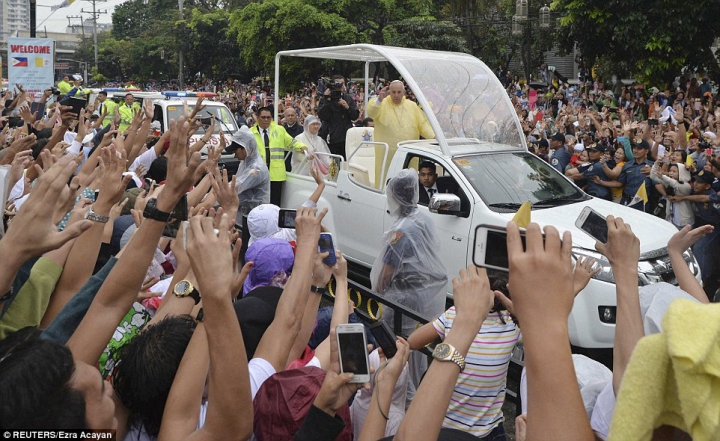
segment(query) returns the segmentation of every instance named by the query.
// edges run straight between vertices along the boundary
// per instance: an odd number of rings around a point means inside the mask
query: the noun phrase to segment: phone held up
[[[336,327],[336,335],[341,373],[353,373],[354,377],[349,383],[365,383],[370,381],[370,374],[366,339],[363,324],[341,324]]]
[[[323,263],[326,265],[331,266],[335,265],[337,262],[337,257],[336,257],[332,234],[328,233],[321,233],[318,243],[319,251],[320,253],[329,252],[328,256],[323,259]]]
[[[575,223],[576,227],[577,227],[601,243],[607,243],[608,237],[608,230],[606,220],[606,218],[587,205],[581,212]]]
[[[387,358],[392,358],[397,353],[396,338],[395,334],[393,333],[388,324],[382,321],[378,321],[370,325],[369,328],[373,336]]]
[[[285,209],[280,209],[278,217],[278,227],[280,228],[295,229],[295,221],[297,210]]]
[[[507,248],[507,232],[505,227],[494,226],[483,224],[476,227],[475,240],[475,244],[473,252],[473,263],[477,266],[504,272],[509,272],[509,260]],[[525,248],[526,231],[522,228],[520,232],[523,248]]]
[[[166,224],[163,231],[162,236],[173,239],[177,237],[178,230],[181,228],[181,222],[188,220],[188,215],[187,194],[184,194],[173,209],[171,213],[170,219]]]

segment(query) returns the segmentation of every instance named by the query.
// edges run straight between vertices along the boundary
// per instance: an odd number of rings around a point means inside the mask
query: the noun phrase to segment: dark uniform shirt
[[[550,162],[553,168],[554,168],[564,175],[565,169],[570,162],[572,155],[567,149],[563,147],[555,150]]]
[[[593,176],[599,176],[600,180],[605,181],[610,181],[610,180],[604,171],[600,161],[596,161],[588,164],[578,166],[577,169],[587,179],[586,194],[607,200],[611,200],[611,192],[609,188],[593,182],[592,179]]]
[[[652,168],[653,162],[646,159],[642,162],[638,164],[635,160],[626,163],[623,167],[617,180],[625,185],[624,196],[632,199],[636,194],[643,182],[645,182],[646,191],[649,195],[650,190],[653,186],[653,183],[649,176],[641,173],[641,169],[646,165]]]
[[[711,190],[709,191],[710,202],[692,202],[693,211],[695,216],[695,221],[694,228],[705,225],[712,225],[717,228],[720,227],[720,197],[715,191]]]

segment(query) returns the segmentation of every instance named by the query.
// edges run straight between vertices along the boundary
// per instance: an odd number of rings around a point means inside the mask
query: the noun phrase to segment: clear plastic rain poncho
[[[435,227],[429,215],[418,210],[419,185],[417,172],[411,168],[402,171],[387,184],[387,198],[390,214],[397,218],[391,229],[384,234],[383,242],[384,246],[371,271],[372,289],[388,298],[418,312],[430,321],[443,313],[445,304],[445,288],[447,280],[447,272],[439,256],[440,246]],[[382,319],[393,327],[393,310],[384,307]],[[414,328],[416,321],[404,317],[403,328]]]
[[[310,125],[317,123],[319,127],[322,123],[318,118],[312,115],[305,116],[303,125],[304,129],[303,133],[299,134],[295,139],[306,145],[308,154],[314,154],[315,152],[326,153],[331,153],[325,140],[317,134],[313,135],[310,130]],[[292,171],[299,174],[310,175],[312,161],[305,161],[307,155],[303,152],[292,152]],[[329,161],[327,156],[322,156],[317,159],[326,164],[325,169]],[[326,172],[322,174],[328,174]]]
[[[270,180],[268,168],[262,158],[258,153],[256,141],[254,135],[250,133],[246,126],[244,126],[234,134],[232,138],[232,142],[238,144],[244,148],[247,156],[244,160],[241,160],[238,168],[235,188],[239,198],[239,207],[236,221],[238,225],[242,225],[242,215],[247,216],[253,208],[264,203],[269,203],[270,199]]]

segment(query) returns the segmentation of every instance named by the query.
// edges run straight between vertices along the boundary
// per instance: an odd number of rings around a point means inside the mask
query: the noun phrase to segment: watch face
[[[435,354],[436,358],[446,358],[450,356],[451,354],[451,350],[449,345],[442,343],[436,346],[435,350]]]
[[[190,284],[187,280],[182,280],[176,284],[174,290],[175,294],[180,295],[187,295],[187,294],[190,289]]]

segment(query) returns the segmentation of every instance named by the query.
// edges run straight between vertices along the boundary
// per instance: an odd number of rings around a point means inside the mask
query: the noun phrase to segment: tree
[[[233,13],[230,19],[230,33],[236,37],[241,59],[249,68],[260,74],[266,74],[272,71],[276,53],[285,50],[349,44],[362,42],[361,37],[354,26],[337,14],[323,11],[301,0],[267,0],[261,3],[251,3],[241,10]],[[293,77],[299,81],[309,76],[310,72],[309,64],[304,61],[283,63],[283,78]]]
[[[396,35],[388,40],[388,45],[395,46],[427,49],[434,50],[460,52],[469,52],[462,29],[451,22],[447,21],[437,21],[433,19],[407,19],[395,25],[395,31]]]
[[[194,8],[190,13],[189,19],[178,23],[179,28],[185,27],[182,33],[183,49],[187,55],[185,61],[189,73],[200,73],[211,78],[221,79],[244,73],[240,61],[240,48],[236,39],[226,31],[230,24],[231,13],[222,9],[218,9],[211,12],[205,12],[198,8]]]
[[[720,3],[716,0],[682,0],[661,3],[645,0],[554,0],[551,6],[553,10],[561,13],[560,45],[566,51],[570,51],[576,43],[590,66],[598,57],[607,56],[613,62],[626,62],[630,64],[634,75],[648,82],[659,85],[672,81],[682,68],[687,67],[693,70],[705,69],[716,76],[719,72],[718,61],[710,50],[713,41],[720,36],[720,29],[717,25],[717,18],[720,14]]]

